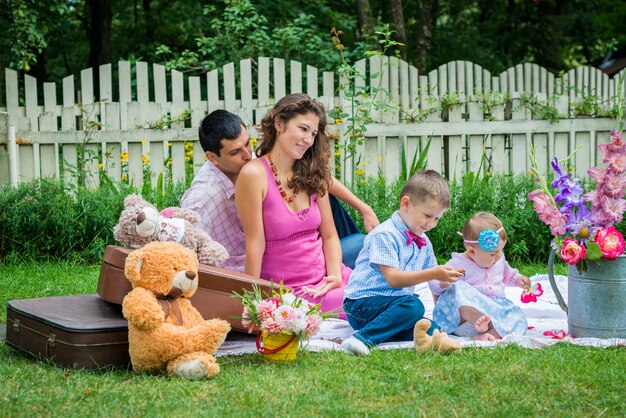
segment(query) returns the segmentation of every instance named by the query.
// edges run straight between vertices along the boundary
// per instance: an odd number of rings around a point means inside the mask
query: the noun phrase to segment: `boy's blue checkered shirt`
[[[382,223],[367,235],[364,242],[364,246],[358,257],[353,271],[344,292],[344,299],[357,299],[374,296],[395,296],[412,295],[415,285],[403,288],[392,288],[383,275],[379,265],[394,267],[404,271],[416,271],[435,267],[437,263],[430,240],[423,234],[428,244],[419,250],[415,243],[407,244],[407,236],[404,231],[408,229],[396,211],[388,220]]]

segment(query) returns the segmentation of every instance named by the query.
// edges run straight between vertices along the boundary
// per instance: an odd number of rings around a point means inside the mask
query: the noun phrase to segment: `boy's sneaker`
[[[357,355],[369,355],[370,351],[368,347],[362,342],[354,337],[350,337],[342,342],[341,347],[344,351],[350,354]]]

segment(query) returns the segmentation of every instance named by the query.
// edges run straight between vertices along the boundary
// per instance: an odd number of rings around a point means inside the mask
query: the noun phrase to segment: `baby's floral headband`
[[[477,240],[470,240],[464,239],[464,243],[477,243],[480,247],[482,249],[486,251],[491,251],[495,250],[498,246],[500,242],[500,238],[499,233],[505,229],[502,227],[497,230],[484,229],[480,233]],[[459,235],[463,236],[462,232],[458,232]]]

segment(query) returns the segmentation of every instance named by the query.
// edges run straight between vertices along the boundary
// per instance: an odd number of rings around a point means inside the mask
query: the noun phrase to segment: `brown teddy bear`
[[[447,333],[434,330],[432,336],[427,335],[427,331],[431,325],[431,321],[425,318],[424,318],[416,322],[414,329],[414,345],[417,352],[420,353],[428,351],[432,351],[443,354],[455,351],[461,350],[461,346],[458,342],[447,335]]]
[[[128,255],[125,262],[125,274],[134,288],[124,297],[122,305],[124,317],[128,320],[129,336],[129,350],[133,369],[138,372],[142,371],[155,372],[166,369],[168,373],[191,380],[201,379],[211,377],[219,372],[219,367],[213,355],[225,339],[231,328],[228,322],[220,319],[204,320],[199,312],[192,305],[188,298],[193,295],[198,286],[198,259],[193,251],[179,244],[172,242],[152,242]]]
[[[189,209],[174,207],[167,208],[160,212],[152,205],[137,194],[130,194],[124,200],[124,208],[120,215],[118,223],[114,228],[114,237],[120,243],[131,248],[139,248],[150,242],[157,241],[166,242],[170,241],[179,243],[195,251],[201,263],[220,267],[229,256],[227,250],[220,244],[215,241],[204,231],[192,225],[200,222],[200,216],[195,212]]]

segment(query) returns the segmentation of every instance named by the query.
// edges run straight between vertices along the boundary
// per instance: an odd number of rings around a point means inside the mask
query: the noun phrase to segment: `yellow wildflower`
[[[100,170],[103,170],[104,166],[104,165],[103,163],[99,163],[98,166]]]
[[[141,143],[143,145],[145,145],[147,143],[146,140],[142,140]]]
[[[184,159],[185,162],[189,162],[190,160],[191,159],[187,156],[185,156]]]
[[[334,155],[338,157],[339,156],[341,155],[341,151],[338,149],[337,149],[334,154]]]
[[[339,117],[337,118],[335,118],[334,121],[335,124],[340,124],[342,123],[342,119]]]
[[[126,152],[122,152],[120,155],[120,162],[123,163],[127,161],[128,157],[128,153]]]
[[[382,161],[382,157],[380,156],[377,157],[378,162],[381,162]]]
[[[126,182],[128,179],[126,175],[123,175],[121,178],[122,182]]]
[[[257,143],[257,138],[255,137],[251,138],[250,137],[250,142],[253,148],[254,147],[255,147]]]
[[[172,145],[172,142],[168,142],[167,145],[169,147],[173,146]]]
[[[142,154],[142,162],[145,164],[149,162],[150,161],[146,155],[144,154]]]
[[[356,174],[359,175],[364,175],[365,173],[363,169],[358,168],[356,171]]]
[[[166,165],[169,166],[172,164],[171,158],[166,161]]]
[[[186,153],[186,155],[191,156],[193,156],[194,152],[193,150],[188,150]]]
[[[361,164],[362,166],[366,166],[366,162],[362,162]]]

